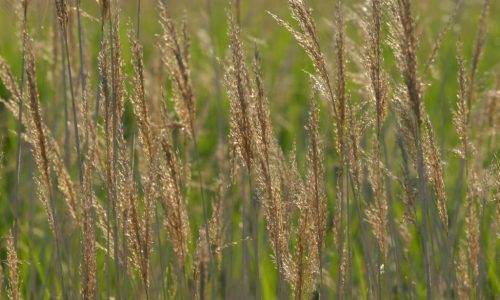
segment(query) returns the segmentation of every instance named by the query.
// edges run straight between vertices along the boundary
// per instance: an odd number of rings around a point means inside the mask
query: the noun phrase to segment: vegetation
[[[364,0],[342,1],[287,0],[279,1],[140,1],[21,0],[1,3],[0,50],[0,179],[0,298],[19,299],[222,299],[495,299],[500,293],[500,127],[499,2],[487,0],[461,1]]]

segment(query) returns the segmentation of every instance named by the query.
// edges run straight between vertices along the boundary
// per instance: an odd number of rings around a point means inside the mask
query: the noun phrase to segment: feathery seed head
[[[21,300],[22,298],[20,288],[20,282],[19,275],[18,266],[20,262],[17,255],[17,251],[14,246],[14,239],[11,231],[7,237],[7,260],[9,279],[8,291],[8,295],[11,300]]]
[[[162,61],[169,72],[171,80],[173,81],[173,89],[175,108],[177,114],[188,136],[194,133],[195,105],[195,98],[191,81],[190,68],[189,39],[185,21],[183,24],[180,38],[173,21],[168,13],[166,5],[161,2],[159,3],[160,15],[160,24],[162,28],[162,32],[160,39],[159,47],[162,54]]]
[[[237,158],[242,158],[245,166],[249,171],[252,167],[254,156],[253,142],[254,140],[254,104],[252,101],[252,94],[251,85],[245,60],[245,56],[242,43],[240,39],[240,30],[234,21],[232,17],[228,12],[230,49],[230,65],[227,69],[225,76],[225,81],[230,100],[230,130],[229,135],[233,156],[233,162]]]
[[[66,0],[56,0],[56,11],[57,15],[60,25],[62,28],[66,28],[67,25],[69,20],[69,6]]]

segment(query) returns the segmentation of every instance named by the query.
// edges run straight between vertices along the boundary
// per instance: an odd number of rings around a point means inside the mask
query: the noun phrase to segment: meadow
[[[500,2],[493,0],[272,0],[97,0],[0,0],[0,299],[499,299],[500,285]]]

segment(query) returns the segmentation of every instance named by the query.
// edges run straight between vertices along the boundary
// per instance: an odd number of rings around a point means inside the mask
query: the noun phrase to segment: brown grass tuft
[[[20,283],[18,265],[19,267],[20,262],[17,255],[17,251],[14,246],[14,238],[11,232],[7,237],[7,242],[6,246],[7,250],[7,260],[9,280],[8,291],[8,295],[11,300],[21,300],[22,298],[20,288],[21,281]]]
[[[313,228],[312,233],[314,237],[313,242],[317,252],[318,266],[317,272],[321,276],[323,266],[322,263],[323,249],[325,241],[327,214],[327,200],[325,190],[325,186],[322,143],[319,134],[319,109],[314,94],[311,98],[311,106],[309,116],[308,130],[309,136],[309,145],[307,158],[308,164],[308,169],[305,187],[307,201],[311,211],[311,217],[314,221],[312,223]]]
[[[188,248],[190,236],[189,221],[186,208],[186,201],[182,191],[180,166],[175,151],[172,140],[171,133],[167,128],[162,133],[161,145],[164,158],[164,165],[162,165],[161,179],[163,183],[162,188],[162,202],[166,216],[166,225],[177,259],[179,266],[183,266],[188,254]]]
[[[162,60],[168,71],[173,82],[174,100],[176,112],[187,134],[190,135],[194,133],[194,125],[195,111],[194,94],[192,86],[189,65],[189,39],[187,33],[186,25],[184,22],[181,30],[180,37],[172,19],[168,13],[166,5],[159,1],[160,17],[160,23],[162,30],[159,47],[162,54]]]
[[[228,15],[229,25],[230,53],[231,64],[226,72],[225,81],[227,87],[230,100],[230,120],[229,139],[233,162],[233,166],[236,162],[236,159],[242,159],[246,168],[251,171],[254,158],[254,151],[252,143],[254,140],[254,130],[253,125],[254,113],[254,109],[252,101],[252,92],[250,86],[250,81],[248,71],[245,63],[245,56],[242,43],[240,39],[240,28],[235,24],[231,15]]]

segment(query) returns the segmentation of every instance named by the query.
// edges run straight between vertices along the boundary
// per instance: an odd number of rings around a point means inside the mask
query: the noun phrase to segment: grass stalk
[[[21,132],[22,128],[23,112],[25,71],[26,44],[27,32],[27,15],[28,1],[22,1],[23,14],[22,25],[22,54],[21,65],[20,92],[20,97],[18,107],[18,118],[17,133],[16,156],[16,174],[15,191],[14,214],[14,225],[12,234],[13,238],[13,247],[17,250],[17,246],[19,227],[18,221],[19,215],[19,209],[21,200],[19,190],[20,181],[21,165],[22,143]]]

